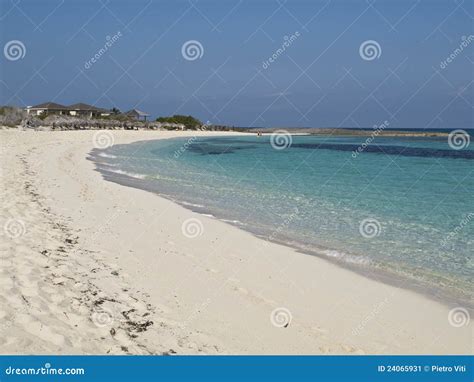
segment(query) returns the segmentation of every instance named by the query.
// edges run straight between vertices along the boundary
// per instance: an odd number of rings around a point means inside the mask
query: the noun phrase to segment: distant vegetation
[[[180,124],[184,125],[186,129],[191,129],[191,130],[200,128],[203,125],[202,122],[195,118],[191,116],[178,115],[174,115],[170,117],[160,117],[156,119],[156,122],[175,124]]]
[[[245,129],[222,125],[207,124],[203,124],[200,120],[189,115],[176,115],[158,118],[154,121],[137,120],[130,116],[123,113],[116,107],[110,109],[110,115],[104,116],[96,116],[92,117],[79,115],[69,115],[43,112],[39,116],[35,113],[28,114],[23,108],[12,106],[4,106],[0,105],[0,127],[47,128],[55,130],[98,129],[135,129],[170,130],[198,130],[221,131],[245,131]]]
[[[36,117],[43,121],[47,118],[48,118],[50,114],[48,112],[44,112],[42,113],[38,116]]]
[[[120,113],[115,114],[113,113],[109,115],[105,116],[99,116],[93,117],[96,119],[102,120],[106,120],[124,121],[133,121],[135,120],[131,117],[126,115],[119,112]]]
[[[16,107],[8,106],[0,106],[0,125],[8,126],[12,127],[17,125],[21,123],[21,121],[25,118],[26,114],[22,109]]]

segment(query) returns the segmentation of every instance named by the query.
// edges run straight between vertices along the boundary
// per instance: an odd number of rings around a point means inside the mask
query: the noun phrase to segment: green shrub
[[[202,126],[202,122],[195,118],[191,116],[178,115],[174,115],[170,117],[160,117],[156,119],[157,122],[166,123],[182,124],[188,129],[195,129],[201,126]]]

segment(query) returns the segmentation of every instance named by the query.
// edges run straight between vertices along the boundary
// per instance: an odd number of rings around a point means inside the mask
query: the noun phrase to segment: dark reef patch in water
[[[431,148],[401,146],[377,145],[370,145],[363,148],[363,153],[368,153],[392,155],[412,157],[452,158],[461,159],[474,159],[474,150],[435,149]],[[294,148],[311,149],[320,149],[357,152],[360,145],[346,144],[306,143],[295,143],[290,147]]]
[[[432,148],[391,145],[378,145],[374,143],[365,147],[360,154],[380,154],[410,157],[441,158],[463,159],[474,160],[474,150],[461,150]],[[188,148],[190,152],[203,155],[213,155],[232,154],[239,150],[254,149],[259,145],[270,145],[269,140],[264,140],[256,142],[251,142],[240,139],[218,138],[213,138],[211,143],[201,140],[192,143]],[[326,143],[298,143],[294,142],[286,149],[336,150],[334,151],[357,152],[362,144],[356,144],[344,143],[340,144]]]
[[[191,152],[203,155],[214,155],[231,154],[238,150],[251,149],[257,147],[253,144],[249,144],[238,146],[231,146],[227,143],[226,145],[218,145],[200,142],[197,142],[190,145],[188,149]]]

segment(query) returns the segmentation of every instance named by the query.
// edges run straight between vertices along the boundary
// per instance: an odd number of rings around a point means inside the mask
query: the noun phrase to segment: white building
[[[29,115],[30,114],[38,116],[44,113],[50,114],[63,115],[68,115],[80,117],[89,117],[91,118],[105,116],[109,116],[111,113],[107,110],[83,103],[78,103],[68,106],[61,105],[53,102],[47,102],[33,106],[29,106],[25,109]]]

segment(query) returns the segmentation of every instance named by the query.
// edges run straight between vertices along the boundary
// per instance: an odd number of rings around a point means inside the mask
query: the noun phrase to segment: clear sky
[[[390,127],[417,128],[473,128],[474,1],[408,0],[238,1],[69,0],[1,0],[1,30],[0,103],[25,106],[50,101],[65,104],[84,102],[106,108],[117,107],[124,111],[135,107],[154,116],[190,113],[205,122],[243,126],[372,127],[389,120]]]

